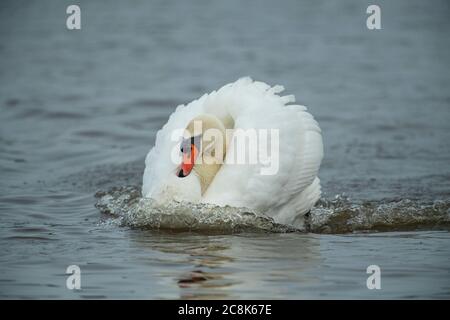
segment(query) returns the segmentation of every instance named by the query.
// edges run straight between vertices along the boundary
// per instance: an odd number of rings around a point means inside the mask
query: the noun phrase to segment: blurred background
[[[382,30],[368,30],[366,25],[368,1],[317,1],[313,2],[283,1],[279,3],[272,1],[137,1],[80,1],[82,30],[69,31],[66,27],[66,8],[72,1],[2,1],[0,21],[1,51],[0,95],[1,99],[2,183],[10,187],[34,179],[46,180],[52,171],[69,173],[101,164],[118,164],[141,161],[152,145],[156,132],[178,104],[185,103],[246,75],[273,85],[283,84],[287,93],[296,95],[298,103],[306,105],[322,126],[325,145],[325,155],[321,175],[325,192],[329,194],[346,192],[355,197],[428,196],[448,196],[450,120],[449,24],[450,4],[446,1],[380,1]]]

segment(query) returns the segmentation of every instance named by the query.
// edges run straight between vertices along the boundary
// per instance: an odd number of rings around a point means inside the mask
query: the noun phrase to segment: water
[[[435,0],[427,3],[420,1],[380,1],[383,31],[368,31],[365,26],[367,1],[270,2],[197,2],[137,1],[132,5],[102,1],[79,1],[82,12],[82,31],[65,30],[66,3],[58,1],[2,1],[0,5],[0,298],[450,298],[450,235],[448,231],[450,190],[450,141],[449,3]],[[277,233],[261,228],[215,232],[150,229],[122,222],[97,210],[95,193],[111,194],[112,187],[139,186],[143,172],[145,155],[153,143],[155,134],[178,104],[184,103],[245,75],[273,84],[282,83],[289,93],[295,94],[299,103],[307,105],[322,127],[326,152],[320,174],[325,197],[311,213],[309,229],[302,232]],[[82,291],[66,290],[66,268],[75,263],[82,269]],[[375,263],[382,270],[382,290],[366,289],[366,268]]]

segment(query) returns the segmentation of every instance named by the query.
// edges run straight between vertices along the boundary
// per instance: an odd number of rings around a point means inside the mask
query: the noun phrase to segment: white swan
[[[247,77],[227,85],[188,104],[178,106],[162,129],[158,131],[155,144],[146,157],[142,191],[144,197],[150,197],[158,201],[187,201],[197,203],[210,203],[222,206],[227,205],[255,209],[272,217],[279,223],[298,225],[303,225],[303,217],[314,205],[321,196],[320,182],[317,176],[323,154],[322,136],[318,124],[304,106],[290,104],[295,102],[294,95],[282,96],[277,95],[285,89],[281,86],[272,87],[262,82],[254,81]],[[277,174],[261,174],[261,168],[267,168],[267,162],[241,164],[227,163],[227,159],[232,159],[237,151],[236,142],[233,138],[236,132],[250,129],[263,130],[276,129],[279,136],[278,143]],[[212,128],[230,138],[222,145],[217,144],[214,139],[206,141],[203,134],[206,130]],[[202,126],[200,134],[193,135],[194,123],[201,121]],[[222,146],[224,163],[205,161],[220,158],[215,155],[222,152]],[[273,160],[277,155],[270,154],[265,160]],[[174,161],[174,155],[180,159]],[[245,152],[250,152],[247,146]]]

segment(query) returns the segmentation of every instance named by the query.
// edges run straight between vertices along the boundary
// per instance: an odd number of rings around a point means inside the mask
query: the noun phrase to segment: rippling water
[[[272,1],[203,3],[199,2],[135,1],[132,7],[125,2],[79,1],[82,12],[82,31],[65,30],[65,2],[55,1],[4,1],[0,2],[0,298],[441,298],[450,298],[450,211],[450,121],[449,22],[450,5],[444,1],[380,1],[383,31],[368,31],[365,26],[367,2],[351,1],[302,3],[294,0],[276,4]],[[294,230],[244,209],[219,212],[229,218],[228,224],[195,218],[218,216],[215,208],[191,208],[187,205],[157,210],[137,197],[146,155],[157,133],[175,107],[245,75],[274,84],[282,84],[311,110],[323,129],[325,154],[320,176],[325,196],[311,212],[304,230]],[[82,291],[66,290],[66,268],[75,263],[82,269]],[[366,268],[375,263],[382,270],[382,290],[366,289]],[[171,213],[182,215],[177,228],[160,228],[173,223]],[[122,196],[133,200],[124,204]]]

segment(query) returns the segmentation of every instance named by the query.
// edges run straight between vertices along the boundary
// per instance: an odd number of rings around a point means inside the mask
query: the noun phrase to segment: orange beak
[[[197,147],[193,144],[190,145],[190,150],[183,152],[183,156],[182,161],[180,168],[180,170],[178,176],[181,177],[185,177],[189,175],[192,170],[194,166],[196,157],[198,153]]]

